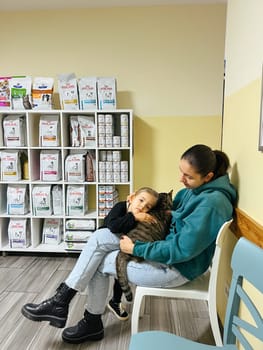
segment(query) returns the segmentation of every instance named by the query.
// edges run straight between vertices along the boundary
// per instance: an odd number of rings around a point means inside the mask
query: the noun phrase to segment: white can
[[[117,161],[113,162],[113,171],[116,172],[120,172],[121,168],[121,162]],[[126,170],[128,169],[123,169]]]
[[[98,125],[98,135],[101,136],[105,136],[106,132],[106,126],[104,125]]]
[[[113,182],[113,172],[112,171],[110,172],[106,172],[106,182]]]
[[[121,171],[120,176],[121,182],[128,182],[128,172],[126,171]]]
[[[99,147],[105,147],[106,143],[106,139],[105,136],[99,136],[98,141]]]
[[[118,171],[114,171],[113,174],[113,179],[114,183],[119,183],[120,181],[120,172]]]
[[[128,125],[121,125],[121,130],[120,128],[121,134],[121,136],[124,137],[126,136],[127,138],[129,134],[129,129]]]
[[[107,159],[107,155],[106,151],[100,151],[99,154],[100,161],[106,161]]]
[[[108,125],[112,125],[113,123],[113,119],[111,114],[106,114],[105,117],[105,123]]]
[[[109,185],[105,186],[105,189],[106,193],[113,193],[115,190],[115,186],[113,185]]]
[[[106,180],[106,172],[104,171],[99,171],[99,182],[105,182]]]
[[[111,161],[107,161],[105,162],[106,166],[105,165],[106,172],[112,172],[113,170],[113,162]]]
[[[103,114],[98,114],[98,123],[101,124],[105,124],[105,115]]]
[[[121,140],[120,136],[113,136],[113,147],[118,148],[121,146]]]
[[[113,158],[112,151],[107,151],[106,156],[106,160],[109,161],[113,161]]]
[[[128,125],[129,119],[127,114],[121,114],[120,119],[121,126],[122,125]]]
[[[122,136],[121,139],[121,147],[129,147],[129,138],[126,136]]]
[[[113,157],[113,159],[114,163],[116,161],[121,161],[121,151],[112,151]]]
[[[99,161],[99,172],[102,172],[106,170],[106,162],[104,161]]]
[[[106,136],[106,138],[105,142],[106,148],[108,148],[112,147],[112,136]]]
[[[120,170],[124,172],[125,171],[129,172],[128,171],[128,161],[121,161],[120,164]]]

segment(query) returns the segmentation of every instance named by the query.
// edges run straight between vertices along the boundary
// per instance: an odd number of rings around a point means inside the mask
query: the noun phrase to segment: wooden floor
[[[76,256],[48,256],[9,255],[0,257],[0,350],[47,350],[51,349],[62,350],[72,349],[79,350],[87,349],[92,350],[128,350],[130,338],[130,320],[123,322],[116,319],[113,314],[107,310],[103,316],[105,331],[105,336],[103,340],[98,342],[87,342],[79,345],[65,344],[61,338],[62,329],[52,327],[46,322],[33,322],[23,317],[20,311],[24,304],[30,302],[39,302],[51,296],[60,282],[64,281],[76,260]],[[159,329],[169,331],[206,344],[214,344],[207,311],[206,303],[201,301],[173,300],[151,297],[146,300],[146,314],[140,321],[140,330]],[[70,306],[70,314],[68,319],[67,326],[75,325],[82,317],[87,296],[79,293],[73,300]],[[127,305],[127,311],[131,311],[132,305]]]

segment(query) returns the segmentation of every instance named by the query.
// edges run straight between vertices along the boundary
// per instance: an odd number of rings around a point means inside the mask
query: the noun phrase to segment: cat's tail
[[[131,257],[127,254],[122,252],[119,252],[116,259],[116,266],[117,278],[125,297],[128,302],[132,302],[133,298],[133,294],[130,286],[128,281],[127,270],[127,265]]]

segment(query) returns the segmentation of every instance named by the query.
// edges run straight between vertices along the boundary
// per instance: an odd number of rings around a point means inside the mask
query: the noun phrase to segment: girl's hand
[[[144,212],[135,212],[134,214],[133,212],[134,218],[135,216],[136,221],[142,222],[155,223],[156,221],[156,219],[152,216],[151,215]]]
[[[120,242],[120,250],[125,253],[130,254],[134,253],[133,252],[134,244],[130,238],[127,236],[125,235],[121,237]]]

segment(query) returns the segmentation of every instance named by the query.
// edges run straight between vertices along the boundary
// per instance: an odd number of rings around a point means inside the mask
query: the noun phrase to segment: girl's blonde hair
[[[153,189],[149,187],[142,187],[138,189],[135,193],[135,195],[137,195],[143,192],[149,193],[149,194],[153,196],[158,200],[159,196],[159,193]]]

